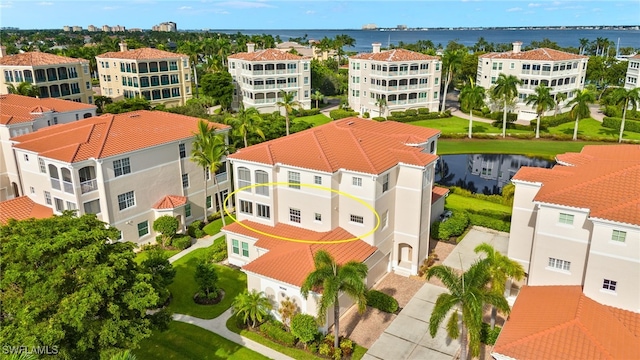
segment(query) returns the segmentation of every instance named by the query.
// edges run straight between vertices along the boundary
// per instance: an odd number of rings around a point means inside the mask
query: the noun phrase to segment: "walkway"
[[[169,258],[169,262],[172,263],[185,256],[195,250],[208,247],[212,245],[215,239],[219,238],[219,237],[225,235],[221,232],[212,236],[208,236],[197,240],[193,245]]]

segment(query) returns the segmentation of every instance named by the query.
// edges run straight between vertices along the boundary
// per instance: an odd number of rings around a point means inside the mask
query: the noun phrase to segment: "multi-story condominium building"
[[[88,60],[78,59],[39,52],[29,52],[13,55],[7,55],[5,46],[0,46],[0,70],[3,74],[3,82],[0,86],[0,94],[9,94],[8,85],[11,84],[17,87],[22,82],[27,82],[38,88],[40,98],[57,98],[92,104],[93,100],[93,91],[91,85],[91,79]]]
[[[185,223],[203,217],[205,207],[212,208],[216,203],[214,195],[219,192],[224,196],[228,193],[229,185],[227,159],[215,174],[206,171],[190,160],[194,135],[197,131],[200,119],[166,112],[136,111],[117,115],[107,114],[73,123],[55,126],[13,138],[13,148],[23,186],[27,196],[37,203],[52,208],[56,215],[64,210],[77,210],[79,214],[92,213],[105,222],[121,230],[122,239],[140,244],[155,241],[155,233],[152,228],[153,221],[159,216],[168,215],[176,217],[184,228]],[[230,129],[226,125],[210,123],[217,133],[225,133]],[[208,197],[204,197],[205,179]]]
[[[513,75],[522,81],[522,85],[518,85],[518,93],[514,111],[518,114],[518,119],[531,120],[537,117],[537,113],[533,107],[526,105],[525,99],[535,92],[535,88],[543,84],[549,87],[552,95],[563,93],[568,97],[560,106],[561,112],[567,110],[566,105],[576,94],[584,88],[588,57],[546,48],[542,48],[526,51],[521,50],[522,42],[514,42],[512,51],[499,53],[495,52],[479,55],[476,83],[488,90],[494,85],[500,74]],[[554,113],[555,109],[551,109],[544,115],[550,115]]]
[[[153,31],[173,32],[177,32],[177,24],[174,22],[169,21],[171,22],[163,22],[157,25],[154,25],[152,28]]]
[[[354,110],[363,114],[367,112],[374,116],[386,116],[392,111],[403,111],[409,109],[427,108],[431,111],[438,111],[441,71],[441,62],[439,57],[426,55],[402,49],[395,49],[387,51],[380,51],[380,43],[373,43],[373,53],[363,53],[349,58],[349,106]],[[384,104],[380,106],[380,99],[384,99]]]
[[[103,25],[102,27],[102,31],[105,32],[109,32],[111,31],[111,27],[107,25]]]
[[[154,105],[163,104],[168,107],[185,105],[186,101],[192,97],[191,67],[188,56],[150,48],[144,48],[128,50],[126,43],[120,43],[120,52],[109,52],[96,56],[101,91],[103,96],[108,96],[118,100],[126,98],[144,97]]]
[[[280,91],[291,92],[295,93],[295,100],[299,102],[304,109],[309,109],[311,104],[310,98],[311,84],[310,58],[306,58],[276,49],[268,49],[255,51],[255,44],[247,43],[248,52],[234,54],[228,57],[228,69],[234,80],[236,88],[233,98],[232,108],[238,109],[241,103],[246,108],[253,107],[264,113],[280,110],[276,104],[280,99]]]
[[[93,25],[89,25],[87,29],[88,29],[89,32],[94,32],[99,31],[99,27],[98,29],[97,27]]]
[[[25,194],[25,189],[22,185],[12,148],[12,138],[20,135],[27,134],[52,125],[68,123],[91,117],[96,115],[96,106],[82,103],[50,98],[41,99],[12,94],[0,95],[0,201],[14,198]]]
[[[367,283],[370,287],[384,274],[391,271],[407,276],[416,273],[423,260],[427,257],[432,203],[442,199],[442,189],[433,192],[433,177],[439,131],[395,122],[377,122],[355,118],[346,118],[285,137],[245,148],[230,156],[234,173],[237,222],[225,227],[230,263],[242,267],[248,276],[248,288],[266,292],[276,306],[286,296],[290,296],[304,313],[316,314],[316,295],[308,300],[301,299],[299,289],[307,274],[314,269],[313,254],[321,249],[329,252],[341,263],[351,260],[364,262],[369,268]],[[346,297],[340,301],[343,311],[350,306]]]
[[[585,295],[599,303],[640,313],[640,145],[618,145],[613,146],[585,146],[581,153],[568,153],[557,156],[558,165],[551,169],[522,167],[514,176],[515,194],[508,252],[508,256],[522,265],[528,274],[527,285],[577,285],[582,287]]]
[[[628,59],[628,66],[626,74],[625,83],[625,89],[632,89],[636,88],[640,86],[639,80],[640,76],[640,55],[635,55]]]

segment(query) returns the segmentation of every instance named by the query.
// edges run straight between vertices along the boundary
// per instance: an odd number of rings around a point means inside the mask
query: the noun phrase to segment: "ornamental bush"
[[[391,296],[379,291],[375,290],[369,290],[366,295],[367,305],[388,313],[394,313],[398,310],[399,306],[397,300]]]
[[[188,235],[192,237],[193,238],[201,238],[205,236],[207,234],[203,231],[204,223],[200,220],[196,220],[190,224],[187,229]]]
[[[603,120],[602,126],[608,128],[619,130],[620,129],[622,118],[606,117]],[[636,121],[627,119],[625,119],[625,126],[624,130],[632,132],[640,133],[640,121]]]
[[[330,111],[330,117],[334,120],[336,120],[349,117],[357,116],[359,114],[357,113],[358,112],[341,109],[338,109]]]
[[[443,222],[436,221],[432,224],[431,231],[431,237],[442,240],[448,240],[449,238],[458,236],[462,234],[466,229],[469,224],[469,218],[467,213],[462,211],[455,211],[451,217],[447,221]]]
[[[291,322],[291,333],[297,337],[301,341],[306,344],[314,340],[317,335],[318,331],[318,327],[316,319],[312,316],[307,314],[296,314],[293,318]]]
[[[171,243],[172,246],[180,250],[184,250],[192,245],[191,240],[192,240],[190,236],[184,235],[176,235],[178,236],[174,237]]]
[[[386,121],[386,118],[385,117],[381,117],[377,116],[379,117],[374,117],[371,119],[379,122]]]
[[[332,348],[329,344],[325,343],[321,343],[318,349],[318,353],[323,356],[327,356],[325,357],[331,356]]]
[[[271,321],[260,325],[260,331],[268,337],[275,341],[279,342],[286,346],[293,347],[296,342],[296,337],[292,334],[283,329],[281,324],[275,321]]]

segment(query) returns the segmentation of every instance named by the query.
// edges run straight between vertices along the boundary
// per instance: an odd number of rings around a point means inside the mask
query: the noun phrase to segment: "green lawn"
[[[142,251],[138,253],[137,254],[135,260],[138,264],[141,264],[148,256],[148,251]],[[169,257],[171,257],[176,254],[180,252],[181,250],[176,249],[174,250],[164,250],[165,254]]]
[[[313,124],[313,126],[317,126],[325,124],[331,122],[331,118],[328,117],[322,114],[318,114],[318,115],[307,116],[303,117],[296,117],[293,122],[300,121],[304,121]]]
[[[205,319],[211,319],[217,317],[230,307],[235,297],[247,287],[246,276],[243,272],[228,267],[215,265],[218,271],[219,285],[225,292],[224,298],[219,304],[213,305],[199,305],[193,302],[193,296],[198,290],[194,279],[195,269],[198,260],[204,257],[209,248],[195,250],[172,264],[177,270],[173,283],[168,287],[172,295],[172,299],[167,309],[173,313],[185,314]]]
[[[502,212],[506,214],[511,214],[512,210],[510,206],[495,203],[475,198],[462,196],[457,194],[450,193],[446,199],[446,207],[453,210],[477,210],[479,211],[484,210],[488,210]]]
[[[222,220],[221,218],[213,221],[206,225],[203,229],[207,234],[211,236],[216,234],[220,232],[221,228],[223,227]],[[233,221],[228,217],[230,216],[225,216],[226,225],[227,224],[229,224]]]
[[[553,160],[557,154],[569,152],[580,152],[585,145],[605,145],[614,143],[596,142],[574,141],[534,140],[518,140],[497,138],[499,139],[482,140],[480,139],[440,139],[438,142],[438,147],[437,151],[439,155],[456,154],[514,154],[545,158]]]
[[[600,122],[594,119],[589,118],[580,120],[578,130],[578,135],[598,137],[603,137],[617,140],[619,136],[619,129],[613,129],[602,127]],[[550,128],[547,131],[552,134],[558,134],[573,135],[574,127],[574,122],[562,124],[556,127]],[[625,131],[623,135],[623,139],[640,140],[640,133]]]
[[[150,337],[140,342],[140,349],[133,351],[138,360],[175,359],[185,360],[189,359],[198,360],[212,359],[211,360],[225,359],[240,360],[269,359],[260,354],[228,340],[216,334],[193,325],[175,321],[170,323],[169,330],[162,332],[156,332]]]
[[[410,122],[408,124],[424,127],[432,128],[441,130],[443,134],[456,134],[461,133],[465,134],[468,133],[468,128],[469,122],[468,120],[453,116],[454,117],[442,119],[422,120]],[[473,121],[473,133],[498,134],[502,134],[502,128],[494,127],[488,123]],[[507,129],[507,133],[528,133],[528,130],[523,130]]]

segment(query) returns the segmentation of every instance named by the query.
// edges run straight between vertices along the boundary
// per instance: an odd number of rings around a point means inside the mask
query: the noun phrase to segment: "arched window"
[[[241,188],[246,187],[251,185],[251,173],[249,169],[245,167],[239,167],[238,170],[238,184],[239,188]],[[251,188],[247,188],[243,190],[251,193]]]
[[[265,184],[269,182],[267,172],[260,170],[256,170],[255,173],[255,179],[256,184]],[[260,186],[256,187],[256,194],[265,195],[265,196],[269,196],[269,187],[267,186]]]
[[[59,177],[57,169],[54,165],[50,164],[48,165],[50,177],[55,179],[59,179]]]

